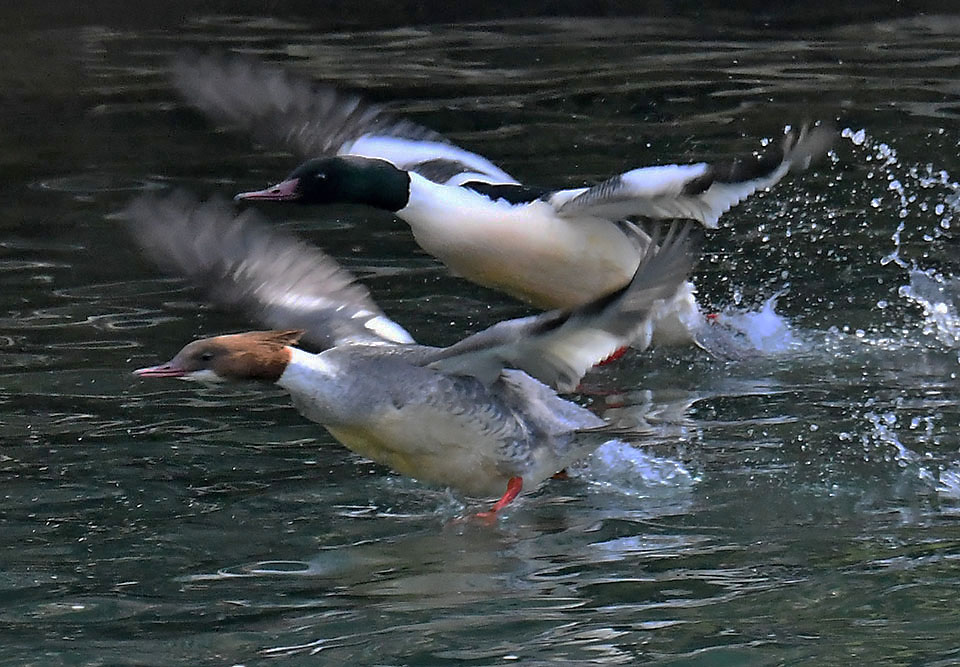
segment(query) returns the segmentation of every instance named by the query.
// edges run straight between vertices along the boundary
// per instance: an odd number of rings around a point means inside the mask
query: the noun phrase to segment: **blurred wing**
[[[773,186],[789,172],[806,169],[812,160],[826,153],[835,135],[833,128],[819,126],[811,129],[803,128],[800,133],[789,132],[781,146],[760,156],[751,156],[713,165],[705,163],[638,168],[613,177],[593,187],[559,191],[549,199],[561,217],[592,216],[615,220],[631,216],[643,216],[662,219],[688,219],[697,221],[708,228],[716,228],[721,215],[757,191]]]
[[[493,182],[515,182],[512,177],[485,158],[455,146],[438,133],[388,113],[381,107],[364,102],[360,97],[292,75],[283,69],[245,58],[213,55],[201,56],[185,54],[176,58],[173,65],[173,82],[184,98],[216,121],[249,132],[258,142],[290,151],[302,159],[340,154],[351,154],[384,159],[405,170],[413,170],[436,182],[445,183],[455,177]]]
[[[618,291],[570,311],[557,310],[534,316],[502,322],[435,353],[428,361],[430,366],[447,372],[473,375],[487,383],[494,382],[504,367],[519,368],[559,391],[573,391],[585,372],[634,340],[660,303],[671,298],[684,283],[694,264],[694,255],[689,238],[690,225],[680,228],[672,227],[663,243],[658,246],[656,240],[649,245],[631,282]]]
[[[146,254],[167,271],[184,277],[203,290],[210,300],[220,305],[244,310],[261,323],[276,329],[305,329],[304,342],[322,349],[348,343],[412,343],[412,339],[406,331],[385,316],[372,300],[367,290],[329,256],[293,237],[268,226],[251,210],[237,216],[231,205],[218,199],[202,203],[182,191],[163,198],[155,195],[143,195],[132,202],[125,212],[133,235]]]

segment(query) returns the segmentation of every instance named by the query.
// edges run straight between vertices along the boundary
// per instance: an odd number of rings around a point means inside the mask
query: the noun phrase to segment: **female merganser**
[[[285,329],[213,337],[189,343],[167,363],[134,371],[139,377],[173,377],[212,380],[261,380],[286,388],[301,414],[322,425],[347,448],[410,477],[452,487],[475,497],[503,494],[493,513],[524,489],[531,489],[610,438],[612,429],[593,413],[558,396],[557,391],[572,391],[588,369],[634,337],[637,329],[649,325],[649,315],[684,283],[694,261],[686,228],[672,230],[658,247],[653,243],[644,254],[631,282],[621,290],[578,308],[501,322],[444,349],[415,344],[404,330],[384,316],[363,287],[323,252],[258,221],[250,210],[236,218],[226,202],[199,203],[185,194],[167,197],[142,196],[127,209],[137,241],[153,259],[205,289],[214,301],[245,309],[264,324]],[[313,353],[295,346],[300,342],[321,351]]]
[[[409,224],[419,246],[467,280],[502,291],[541,308],[574,308],[624,286],[632,277],[651,239],[626,218],[691,219],[716,229],[720,215],[755,192],[774,185],[789,172],[801,170],[827,150],[835,132],[822,126],[790,133],[762,156],[752,156],[717,164],[666,165],[633,169],[590,187],[552,190],[525,186],[485,158],[455,146],[435,132],[389,114],[355,96],[293,77],[283,70],[247,60],[210,56],[177,60],[174,83],[189,101],[216,119],[251,131],[260,142],[276,145],[308,159],[281,182],[266,189],[238,194],[237,200],[364,204],[390,211]],[[670,308],[663,308],[653,331],[657,343],[693,342],[703,320],[688,282],[677,293]],[[633,345],[644,349],[651,341],[639,338]]]

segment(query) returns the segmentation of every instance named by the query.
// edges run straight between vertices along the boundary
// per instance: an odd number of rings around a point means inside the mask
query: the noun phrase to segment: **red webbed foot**
[[[490,520],[495,519],[499,511],[515,499],[521,493],[523,482],[522,477],[512,477],[508,482],[506,491],[500,499],[487,511],[478,513],[473,516],[476,518]]]

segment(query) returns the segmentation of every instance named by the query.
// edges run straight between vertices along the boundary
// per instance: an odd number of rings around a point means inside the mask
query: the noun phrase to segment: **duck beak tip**
[[[296,201],[299,197],[297,190],[299,183],[299,178],[291,178],[264,189],[239,193],[234,196],[234,201],[258,200],[263,201]]]
[[[142,378],[165,377],[182,377],[186,375],[186,371],[175,367],[168,363],[156,366],[148,367],[137,369],[132,372],[135,376]]]

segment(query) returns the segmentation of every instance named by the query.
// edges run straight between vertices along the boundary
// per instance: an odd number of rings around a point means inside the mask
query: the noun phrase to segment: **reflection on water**
[[[166,664],[236,663],[307,654],[357,664],[730,662],[743,663],[956,662],[956,589],[958,478],[957,152],[960,99],[956,18],[938,16],[805,32],[711,26],[679,20],[545,20],[321,33],[308,21],[197,15],[174,30],[55,25],[7,37],[20,65],[0,71],[7,103],[0,110],[6,208],[0,215],[0,410],[0,536],[0,661],[25,664],[125,664],[160,654]],[[729,213],[721,230],[707,234],[696,280],[702,303],[767,354],[713,358],[691,348],[630,357],[589,377],[579,399],[635,432],[519,502],[494,527],[460,520],[472,501],[401,478],[353,456],[295,413],[282,393],[255,387],[145,386],[128,371],[168,357],[192,337],[246,328],[243,318],[204,307],[183,284],[159,276],[134,251],[116,214],[136,191],[182,185],[203,195],[253,189],[290,170],[292,160],[213,127],[177,99],[163,74],[172,53],[184,47],[239,49],[381,100],[537,185],[577,185],[647,163],[703,159],[756,149],[792,123],[831,118],[845,129],[828,162]],[[271,208],[271,218],[322,246],[363,277],[383,307],[424,341],[444,343],[526,309],[508,299],[448,276],[388,214],[345,208]]]

